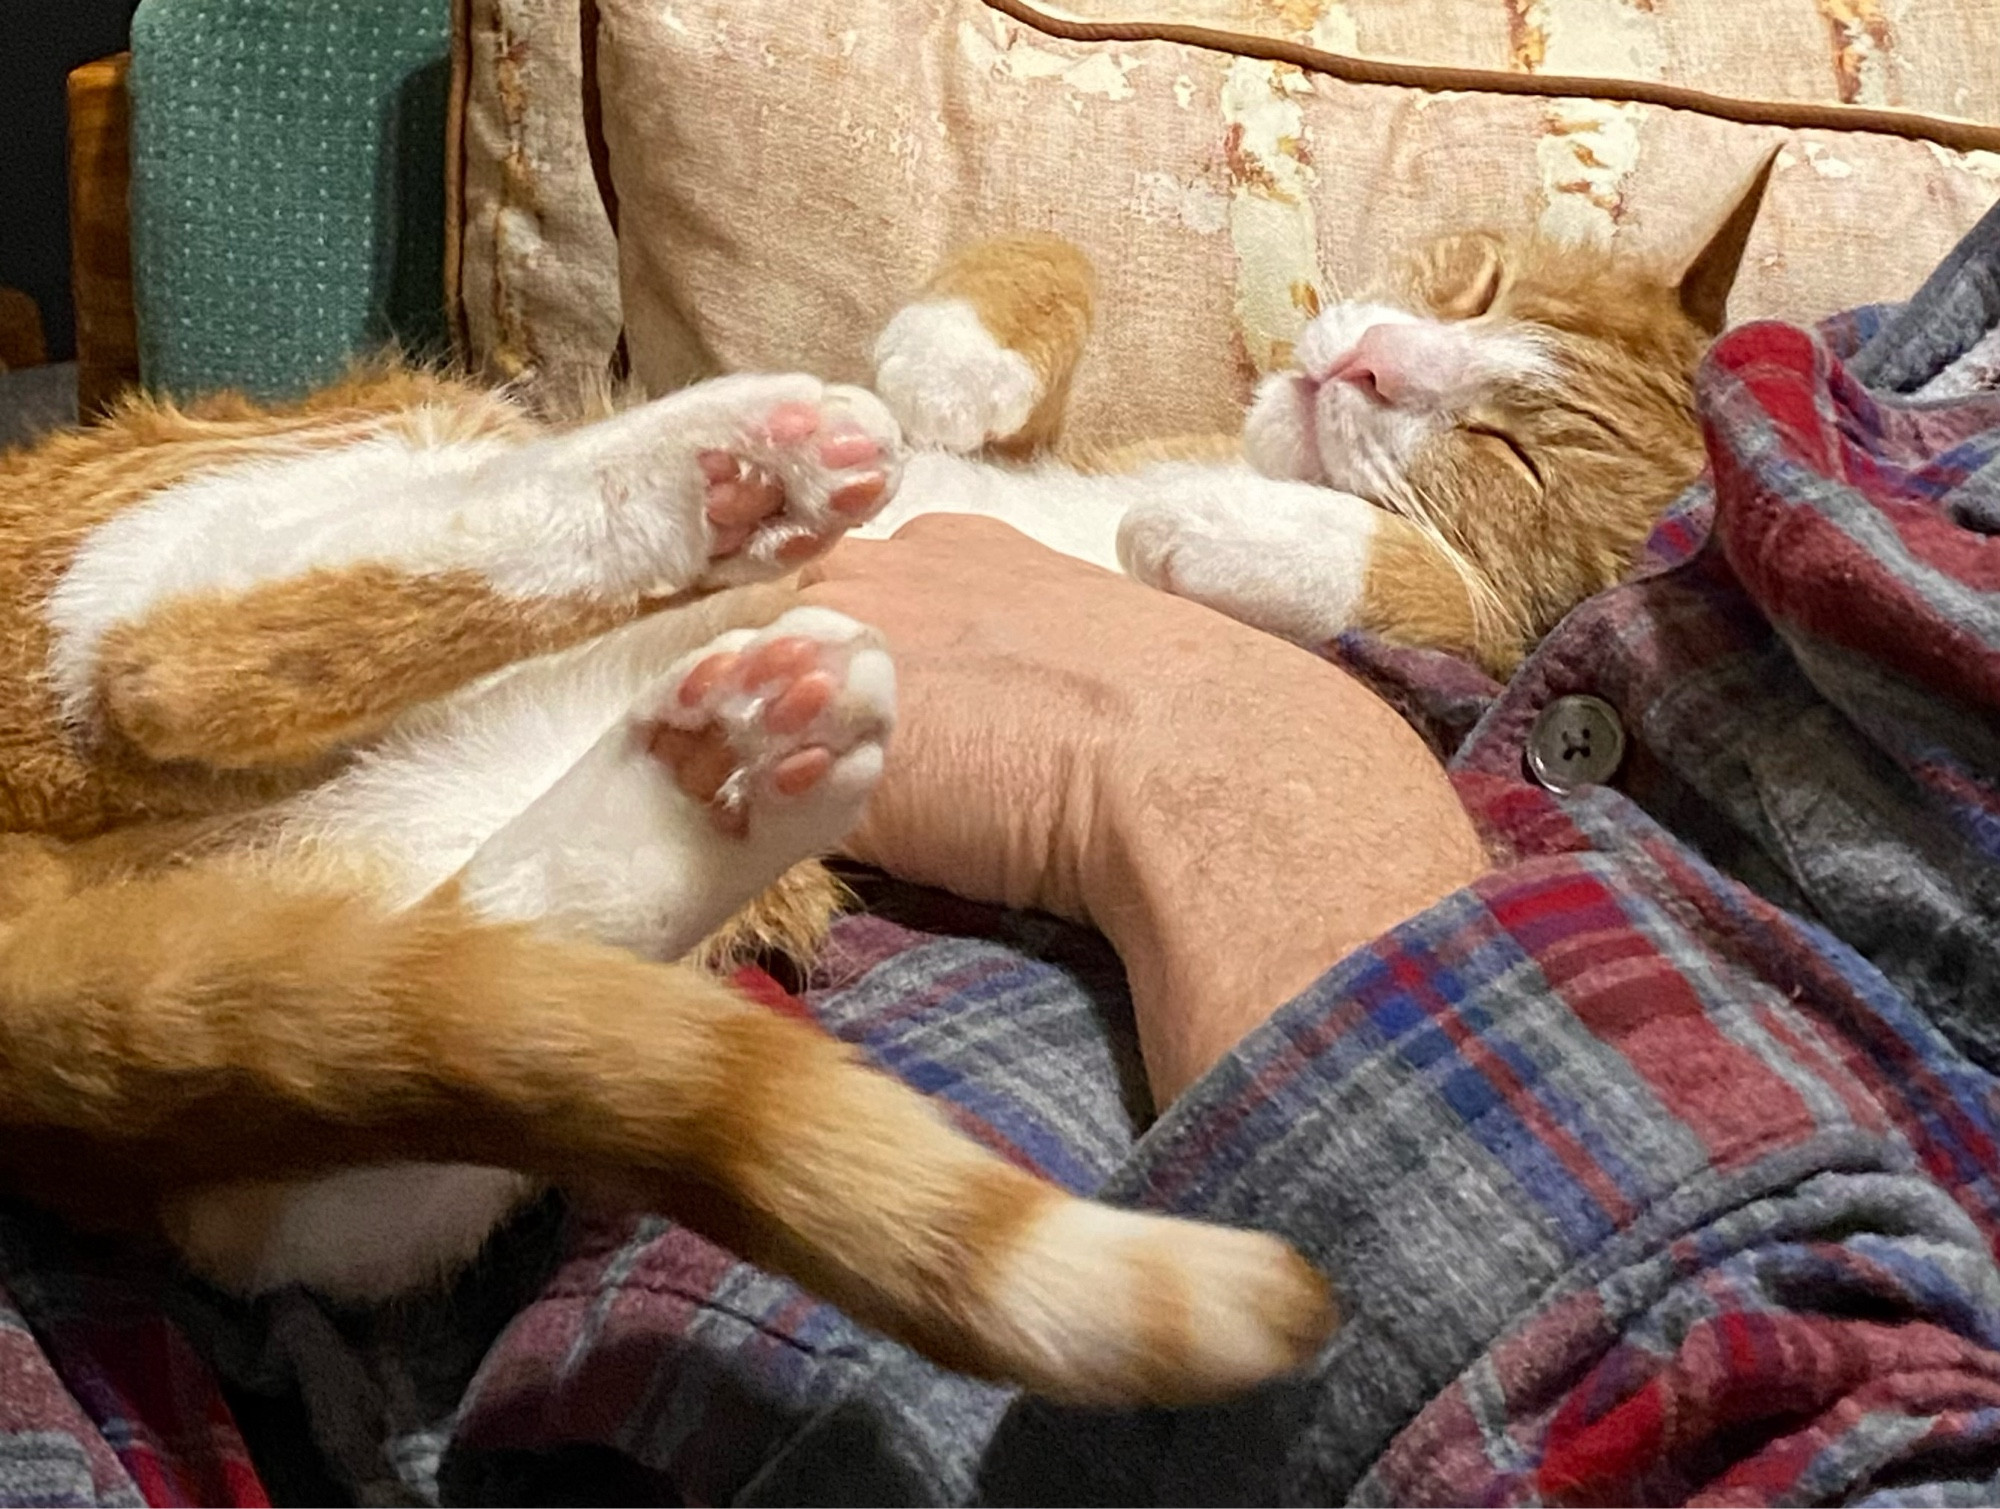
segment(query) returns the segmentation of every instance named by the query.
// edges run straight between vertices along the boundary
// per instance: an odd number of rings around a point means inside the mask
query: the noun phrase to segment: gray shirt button
[[[1596,696],[1578,694],[1559,697],[1550,702],[1538,716],[1527,741],[1525,759],[1529,772],[1541,786],[1558,794],[1567,794],[1582,786],[1606,784],[1619,768],[1625,749],[1625,734],[1615,709]]]

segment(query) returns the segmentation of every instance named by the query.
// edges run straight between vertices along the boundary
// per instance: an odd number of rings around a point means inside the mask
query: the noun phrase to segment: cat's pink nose
[[[1321,376],[1321,381],[1338,381],[1356,388],[1372,399],[1391,406],[1428,403],[1444,397],[1464,379],[1466,362],[1462,344],[1448,328],[1421,323],[1386,323],[1370,326]]]
[[[1354,387],[1372,399],[1387,403],[1394,400],[1383,391],[1374,366],[1358,343],[1339,356],[1324,373],[1318,374],[1322,382],[1338,382]],[[1364,333],[1363,340],[1375,327]]]

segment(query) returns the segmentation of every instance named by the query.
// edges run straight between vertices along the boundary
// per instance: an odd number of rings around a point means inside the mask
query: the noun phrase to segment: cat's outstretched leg
[[[1522,637],[1476,569],[1422,528],[1361,499],[1320,485],[1272,479],[1237,468],[1226,486],[1160,471],[1140,474],[1138,480],[1172,478],[1171,485],[1156,485],[1122,520],[1117,540],[1121,565],[1140,581],[1198,602],[1255,627],[1316,649],[1350,628],[1380,633],[1398,644],[1472,654],[1496,674],[1510,671],[1521,655]]]
[[[604,735],[528,807],[479,847],[457,878],[462,897],[480,915],[497,920],[522,920],[667,958],[680,957],[801,859],[826,853],[852,828],[883,767],[883,746],[893,720],[894,669],[871,630],[828,610],[801,606],[761,630],[735,630],[683,658],[644,687]]]
[[[123,1207],[165,1194],[169,1230],[208,1271],[241,1278],[238,1218],[285,1180],[401,1160],[490,1165],[602,1188],[686,1220],[949,1365],[1018,1381],[1058,1397],[1108,1404],[1187,1402],[1225,1394],[1307,1361],[1334,1322],[1323,1282],[1283,1243],[1269,1236],[1156,1218],[1079,1201],[990,1154],[953,1129],[933,1105],[816,1029],[751,1004],[717,981],[598,944],[475,919],[448,893],[402,911],[239,863],[196,864],[80,884],[59,850],[36,849],[0,874],[0,1169],[60,1206],[86,1194]],[[179,1198],[199,1184],[234,1184],[237,1198],[216,1204]]]
[[[912,445],[961,453],[988,449],[1018,457],[1050,445],[1059,431],[1070,384],[1090,331],[1095,294],[1095,273],[1081,250],[1054,235],[1028,234],[983,240],[952,253],[915,300],[893,316],[880,334],[874,353],[876,390],[894,413]]]
[[[307,455],[264,456],[177,482],[90,532],[51,597],[52,667],[71,719],[81,728],[108,727],[150,757],[240,768],[299,762],[376,731],[398,712],[508,663],[597,634],[674,595],[782,574],[879,508],[898,481],[902,447],[895,423],[872,395],[801,376],[739,376],[716,380],[590,425],[523,444],[481,437],[433,443],[408,423]]]

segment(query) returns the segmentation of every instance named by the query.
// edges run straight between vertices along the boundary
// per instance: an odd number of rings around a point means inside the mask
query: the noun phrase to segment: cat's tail
[[[617,1192],[682,1219],[948,1365],[1082,1403],[1180,1403],[1220,1396],[1307,1362],[1335,1323],[1325,1283],[1290,1247],[1270,1236],[1147,1216],[1082,1201],[984,1151],[925,1100],[814,1027],[763,1009],[710,977],[599,946],[476,921],[447,896],[395,914],[355,897],[296,889],[226,863],[79,882],[42,849],[0,879],[0,1070],[0,1167],[50,1195],[118,1173],[159,1197],[199,1184],[291,1179],[358,1165],[417,1161],[498,1166]]]
[[[951,253],[914,300],[889,319],[875,347],[875,390],[894,414],[912,445],[961,453],[988,450],[1014,459],[1050,448],[1059,434],[1073,374],[1092,329],[1095,294],[1095,270],[1082,250],[1054,235],[1033,233],[978,240]]]

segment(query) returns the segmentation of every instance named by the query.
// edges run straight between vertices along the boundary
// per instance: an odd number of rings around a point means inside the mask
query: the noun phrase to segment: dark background
[[[65,76],[78,65],[124,49],[136,0],[0,0],[0,284],[26,291],[39,305],[52,362],[69,360],[74,354],[73,312],[70,299],[65,156]]]

